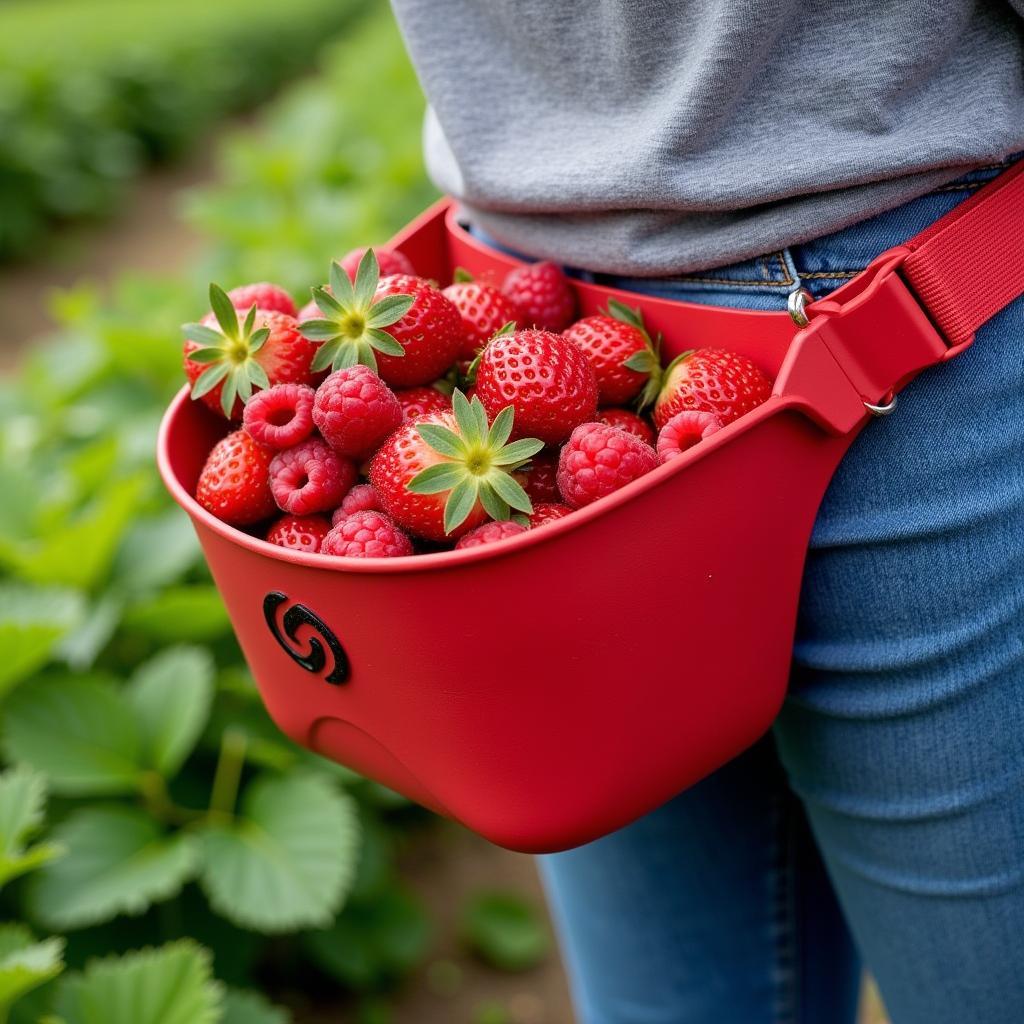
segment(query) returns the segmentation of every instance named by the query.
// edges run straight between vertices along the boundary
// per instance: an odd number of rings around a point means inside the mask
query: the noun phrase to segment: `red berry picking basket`
[[[808,306],[809,325],[797,330],[790,315],[718,309],[574,283],[583,315],[594,312],[612,296],[642,309],[650,330],[664,332],[666,358],[695,346],[723,346],[751,357],[777,381],[770,401],[628,487],[566,518],[499,544],[413,557],[375,560],[334,558],[284,550],[225,525],[196,504],[193,491],[206,454],[227,426],[182,389],[166,413],[159,439],[159,467],[172,494],[190,516],[268,710],[287,735],[514,850],[550,851],[581,844],[623,826],[706,775],[754,742],[772,723],[786,690],[803,563],[815,514],[833,471],[869,416],[865,403],[884,404],[921,369],[952,357],[972,341],[973,329],[1024,289],[1024,269],[983,309],[962,310],[977,299],[978,275],[951,264],[941,225],[979,220],[979,200],[1009,192],[1009,231],[999,233],[1005,250],[1024,234],[1024,180],[1016,167],[909,245],[889,251],[830,298]],[[498,282],[516,261],[481,244],[460,227],[454,206],[444,200],[393,239],[423,275],[445,282],[458,265],[484,280]],[[913,292],[941,291],[942,275],[967,285],[949,315],[925,311]],[[686,643],[688,671],[681,673],[667,637]],[[992,227],[976,248],[993,246]]]

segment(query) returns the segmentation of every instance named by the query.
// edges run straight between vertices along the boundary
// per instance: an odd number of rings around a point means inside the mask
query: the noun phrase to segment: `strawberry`
[[[236,309],[246,310],[254,304],[259,310],[280,312],[293,317],[296,317],[296,306],[290,295],[283,289],[276,285],[266,282],[260,282],[234,288],[227,293],[229,298]]]
[[[524,325],[554,332],[560,331],[570,324],[575,313],[576,304],[575,295],[566,277],[559,267],[550,262],[540,262],[515,268],[507,274],[501,289],[521,311],[520,319]]]
[[[269,517],[277,510],[269,484],[269,468],[273,452],[257,443],[243,430],[236,430],[223,438],[214,445],[199,476],[196,491],[196,500],[201,506],[226,523],[237,526],[249,525]]]
[[[242,419],[244,429],[258,442],[271,449],[282,450],[299,443],[309,437],[314,428],[313,413],[315,394],[312,388],[299,384],[279,384],[258,392],[246,403]]]
[[[722,428],[721,420],[712,412],[690,409],[677,413],[671,417],[660,431],[657,440],[657,454],[662,463],[670,460]]]
[[[557,502],[560,496],[556,480],[558,460],[557,454],[541,452],[532,458],[527,466],[517,472],[515,476],[533,503]]]
[[[747,357],[720,349],[705,348],[685,352],[672,361],[664,372],[663,382],[653,410],[654,423],[659,430],[677,413],[689,409],[715,413],[724,426],[766,401],[771,395],[772,383],[758,367]]]
[[[608,408],[599,410],[597,421],[626,431],[633,434],[648,444],[653,446],[655,442],[655,433],[649,422],[645,418],[630,410],[617,408]]]
[[[252,305],[242,322],[227,293],[212,283],[209,292],[213,312],[199,322],[184,325],[184,369],[192,387],[192,398],[202,400],[211,408],[234,420],[241,419],[244,404],[256,389],[282,383],[310,384],[313,380],[311,364],[316,353],[315,347],[300,335],[297,321],[285,313],[260,311]]]
[[[594,315],[577,321],[562,333],[583,351],[591,362],[598,380],[600,402],[604,405],[616,405],[628,403],[644,390],[641,406],[649,404],[656,397],[660,378],[660,364],[658,354],[660,339],[654,343],[644,326],[641,312],[609,298],[607,314]]]
[[[441,292],[458,308],[464,327],[464,342],[456,357],[460,360],[472,360],[497,331],[509,322],[516,323],[523,315],[511,299],[495,287],[473,281],[462,271],[456,271],[456,281]]]
[[[507,405],[514,406],[517,436],[534,436],[549,445],[558,445],[580,424],[594,419],[597,409],[597,380],[588,359],[576,346],[559,335],[539,330],[526,330],[498,336],[484,350],[480,357],[476,373],[477,394],[489,415],[494,416]]]
[[[462,536],[455,545],[455,550],[460,550],[489,544],[509,538],[526,532],[526,528],[518,523],[511,520],[503,520],[501,521],[491,521],[475,528]]]
[[[296,315],[296,319],[301,323],[305,323],[306,321],[316,319],[322,316],[320,309],[315,300],[313,298],[300,309]]]
[[[397,390],[395,393],[402,409],[403,418],[405,422],[412,422],[422,418],[432,412],[445,411],[451,411],[451,398],[435,388],[430,386],[421,386]]]
[[[383,444],[371,462],[369,477],[384,510],[401,527],[427,540],[440,541],[456,538],[490,518],[501,520],[510,518],[512,509],[529,514],[532,502],[511,475],[543,447],[541,440],[524,439],[507,444],[513,428],[514,410],[507,406],[489,423],[479,398],[471,402],[459,391],[454,392],[452,412],[437,412],[416,423],[406,423]]]
[[[354,513],[335,526],[324,539],[321,548],[323,554],[348,557],[397,557],[413,555],[413,547],[409,538],[389,517],[378,511],[368,510]]]
[[[630,433],[593,421],[577,427],[560,453],[558,473],[559,488],[566,503],[575,508],[579,508],[608,495],[654,469],[659,464],[655,450]]]
[[[402,409],[395,395],[371,369],[362,365],[356,365],[333,372],[317,389],[312,414],[313,421],[328,444],[342,455],[358,460],[372,453],[386,437],[402,423]]]
[[[417,272],[407,257],[399,250],[386,246],[379,246],[374,249],[379,264],[381,276],[400,274],[415,276]],[[348,252],[340,261],[340,265],[350,279],[354,282],[357,276],[359,264],[367,251],[367,247],[359,247]]]
[[[381,511],[379,499],[371,484],[357,484],[343,498],[340,506],[332,512],[331,522],[332,526],[336,526],[343,520],[356,512],[363,511]]]
[[[397,387],[408,387],[427,384],[443,376],[455,361],[464,344],[464,326],[458,310],[431,282],[414,276],[394,275],[380,279],[376,294],[381,303],[388,302],[391,295],[412,294],[414,302],[401,318],[390,327],[389,332],[403,349],[401,356],[386,349],[379,358],[379,373],[386,382]]]
[[[317,553],[324,539],[331,529],[331,525],[325,517],[318,515],[297,516],[293,515],[283,515],[270,528],[266,536],[267,541],[278,546],[310,553]]]
[[[535,529],[544,525],[571,514],[574,510],[570,506],[557,502],[547,502],[534,504],[534,511],[529,517],[530,528]]]

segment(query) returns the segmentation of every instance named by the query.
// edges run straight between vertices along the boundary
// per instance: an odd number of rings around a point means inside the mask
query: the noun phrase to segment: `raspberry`
[[[350,557],[399,557],[413,554],[412,544],[408,536],[385,515],[376,511],[369,510],[356,512],[334,527],[325,537],[321,547],[322,554]]]
[[[561,331],[572,322],[576,307],[575,296],[565,276],[559,267],[550,262],[542,262],[514,268],[506,277],[501,289],[516,305],[521,311],[520,324],[556,332]]]
[[[533,507],[533,513],[529,516],[530,528],[535,529],[571,514],[574,510],[567,505],[555,502],[545,503],[535,503]]]
[[[557,502],[560,497],[556,480],[557,470],[557,455],[542,452],[532,457],[528,469],[517,471],[514,475],[533,503]]]
[[[685,410],[671,417],[662,428],[657,438],[657,452],[659,460],[663,463],[677,456],[700,441],[721,429],[723,425],[719,417],[709,411]]]
[[[352,488],[344,498],[341,504],[332,514],[332,526],[336,526],[347,517],[357,512],[364,511],[381,511],[379,497],[371,484],[358,484]]]
[[[286,515],[279,518],[271,527],[266,536],[267,542],[286,548],[313,553],[318,552],[324,538],[330,531],[331,525],[324,516],[316,515],[302,516]]]
[[[402,274],[415,276],[416,272],[410,260],[399,250],[386,247],[374,247],[374,253],[378,261],[380,276]],[[350,251],[341,259],[340,263],[342,268],[354,282],[359,264],[368,247],[360,247]]]
[[[614,408],[607,408],[599,411],[596,421],[627,431],[651,446],[655,444],[655,432],[646,419],[628,409]]]
[[[254,440],[274,450],[281,450],[294,446],[309,437],[313,430],[313,414],[314,392],[312,388],[298,384],[279,384],[253,395],[245,407],[243,413],[243,428]]]
[[[470,531],[460,538],[456,544],[454,549],[459,550],[493,543],[526,532],[526,528],[511,520],[491,521]]]
[[[578,508],[604,497],[652,470],[658,465],[657,455],[651,447],[627,432],[601,423],[584,423],[575,429],[561,452],[557,477],[559,487],[566,504]]]
[[[282,510],[298,516],[327,511],[336,507],[355,482],[357,474],[354,464],[338,455],[322,438],[313,437],[300,444],[278,453],[270,464],[270,484],[274,499]]]
[[[420,386],[399,390],[395,392],[402,409],[404,422],[414,422],[433,412],[445,412],[451,410],[451,399],[433,387],[429,386]]]
[[[210,451],[197,483],[196,500],[205,509],[223,521],[237,526],[250,525],[268,517],[274,513],[275,507],[269,484],[268,471],[273,452],[256,443],[244,430],[237,430],[222,438]]]
[[[266,282],[260,282],[235,288],[227,293],[234,307],[245,312],[254,304],[261,310],[280,312],[293,317],[296,315],[296,306],[290,295],[283,289],[276,285]]]
[[[323,437],[337,452],[351,458],[358,459],[372,453],[384,439],[402,423],[402,409],[395,395],[373,371],[366,366],[357,364],[334,372],[317,389],[312,415],[313,420]]]

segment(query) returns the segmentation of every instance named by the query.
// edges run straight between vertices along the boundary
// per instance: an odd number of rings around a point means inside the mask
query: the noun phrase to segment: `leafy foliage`
[[[528,904],[514,894],[499,892],[485,892],[476,895],[466,908],[463,919],[463,936],[472,949],[490,963],[504,970],[515,971],[524,970],[535,965],[548,950],[548,935],[536,911]]]

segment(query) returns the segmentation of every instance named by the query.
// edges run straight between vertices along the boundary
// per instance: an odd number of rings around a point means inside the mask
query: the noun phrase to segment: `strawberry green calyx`
[[[607,315],[640,331],[646,342],[646,348],[634,353],[621,364],[636,372],[648,375],[648,379],[637,401],[638,408],[642,409],[654,402],[660,390],[662,379],[662,369],[660,363],[660,349],[662,339],[660,333],[653,341],[645,326],[640,309],[629,307],[615,299],[609,298],[607,305]]]
[[[478,367],[484,352],[489,345],[498,338],[514,333],[517,329],[517,325],[515,321],[508,321],[493,333],[486,343],[480,350],[470,364],[466,371],[465,379],[467,384],[471,386],[475,383]]]
[[[512,474],[543,448],[543,441],[531,438],[507,443],[513,429],[514,411],[512,405],[503,409],[489,426],[484,406],[476,396],[471,403],[461,391],[455,390],[453,397],[453,410],[458,433],[440,424],[421,423],[416,428],[423,440],[446,460],[429,467],[415,476],[407,485],[409,491],[419,494],[440,494],[448,491],[443,527],[448,535],[465,521],[478,501],[493,520],[509,519],[513,510],[527,514],[532,513],[532,505],[528,496]]]
[[[220,330],[200,323],[190,323],[183,326],[185,337],[201,346],[189,353],[188,358],[194,362],[209,365],[195,381],[191,393],[192,399],[198,399],[222,382],[221,407],[226,417],[230,417],[237,397],[245,404],[252,395],[254,388],[267,388],[269,384],[266,372],[254,357],[270,335],[269,328],[254,329],[257,310],[255,304],[250,307],[243,321],[239,321],[239,314],[222,288],[211,283],[209,291],[210,305]]]
[[[474,279],[473,275],[463,267],[459,266],[455,268],[453,275],[453,283],[468,283],[473,281]]]
[[[320,345],[310,368],[315,372],[329,368],[338,370],[360,363],[376,371],[377,367],[375,352],[398,357],[406,355],[404,349],[394,337],[383,329],[397,322],[408,312],[416,298],[412,295],[390,295],[373,302],[380,274],[378,261],[372,249],[368,249],[361,259],[353,283],[338,262],[332,262],[329,276],[330,288],[313,288],[312,295],[324,318],[305,321],[300,328],[302,336]]]

